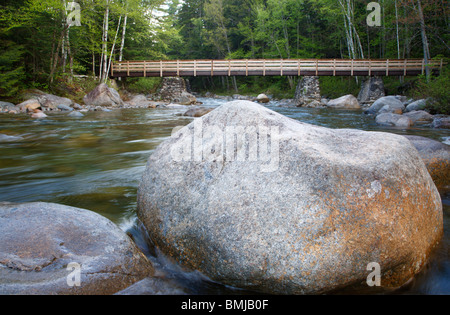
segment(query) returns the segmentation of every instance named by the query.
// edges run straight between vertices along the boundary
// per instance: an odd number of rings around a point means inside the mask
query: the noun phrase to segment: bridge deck
[[[421,59],[352,60],[348,59],[293,59],[273,60],[262,59],[258,60],[205,60],[143,61],[129,61],[115,62],[112,67],[111,77],[163,77],[186,76],[376,76],[414,76],[425,73],[425,62]],[[427,66],[434,72],[441,71],[443,64],[442,60],[431,60]]]

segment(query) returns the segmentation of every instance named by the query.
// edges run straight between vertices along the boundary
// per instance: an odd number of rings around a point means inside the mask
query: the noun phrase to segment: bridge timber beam
[[[180,76],[184,77],[209,76],[416,76],[425,73],[425,61],[421,59],[324,59],[259,59],[247,60],[173,60],[143,61],[127,61],[115,62],[112,67],[110,75],[112,78],[123,77],[175,77]],[[443,60],[431,60],[427,66],[435,73],[440,72],[444,64]]]

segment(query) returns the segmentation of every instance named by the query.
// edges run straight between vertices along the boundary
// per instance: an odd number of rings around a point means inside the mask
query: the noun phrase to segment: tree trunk
[[[119,31],[122,18],[122,16],[120,16],[119,20],[118,25],[115,36],[111,51],[110,57],[109,59],[108,66],[106,74],[107,76],[109,75],[112,61],[113,54]]]
[[[67,52],[69,60],[69,75],[68,80],[71,84],[73,81],[73,73],[74,75],[73,68],[73,57],[72,50],[70,44],[70,25],[67,30]]]
[[[420,0],[417,0],[417,8],[419,16],[420,21],[421,35],[422,39],[423,49],[425,64],[425,68],[427,81],[429,81],[431,73],[429,68],[428,65],[430,57],[428,40],[426,32],[426,26]]]
[[[120,49],[119,52],[119,61],[122,61],[123,59],[123,52],[125,43],[126,33],[127,23],[128,17],[128,13],[126,13],[124,20],[122,36]],[[117,79],[120,81],[123,79],[120,77]]]
[[[400,51],[400,46],[399,29],[399,24],[398,11],[398,7],[397,0],[395,0],[395,8],[396,24],[396,28],[397,46],[397,51],[398,53],[397,56],[399,60],[401,58]]]
[[[102,46],[102,61],[101,59],[102,66],[102,70],[100,78],[100,83],[105,83],[107,78],[108,53],[107,48],[108,35],[109,23],[109,0],[107,0],[106,5],[103,33]]]
[[[128,12],[125,16],[124,20],[123,29],[121,44],[119,54],[119,61],[122,61],[123,59],[123,52],[125,43],[126,31],[127,26]]]

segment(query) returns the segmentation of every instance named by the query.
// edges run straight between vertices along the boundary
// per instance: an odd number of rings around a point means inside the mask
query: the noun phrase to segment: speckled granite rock
[[[153,275],[155,269],[126,234],[109,220],[91,211],[51,203],[34,203],[16,204],[0,203],[0,294],[38,295],[71,294],[112,294],[124,289],[136,282]],[[72,286],[77,280],[72,267],[71,262],[80,266],[80,286]]]
[[[156,246],[185,266],[200,271],[212,279],[230,285],[270,293],[293,294],[309,294],[325,292],[355,284],[367,287],[368,263],[377,262],[381,268],[381,286],[386,289],[400,286],[421,270],[443,233],[442,203],[438,192],[417,151],[406,138],[393,134],[352,130],[334,130],[302,123],[283,116],[255,103],[243,100],[225,104],[176,132],[156,149],[150,158],[138,191],[138,215]],[[265,146],[270,142],[270,159],[260,158]],[[250,148],[256,138],[259,143],[257,159]],[[230,128],[234,128],[235,133],[225,137]],[[273,168],[264,168],[269,160]]]

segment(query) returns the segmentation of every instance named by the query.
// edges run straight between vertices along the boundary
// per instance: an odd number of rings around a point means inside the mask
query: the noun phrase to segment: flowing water
[[[110,219],[131,235],[142,249],[154,263],[159,272],[177,283],[184,293],[197,294],[243,294],[247,292],[212,282],[197,272],[186,272],[180,267],[154,252],[143,230],[136,224],[137,188],[148,158],[156,147],[170,135],[174,127],[187,125],[193,119],[181,116],[187,109],[181,108],[139,109],[116,110],[109,112],[87,112],[83,118],[71,118],[62,113],[54,114],[43,120],[33,120],[25,115],[0,115],[0,201],[19,202],[43,201],[57,203],[92,210]],[[446,130],[434,130],[427,127],[407,129],[389,129],[377,126],[372,118],[364,115],[359,111],[335,111],[326,109],[283,108],[280,103],[274,102],[268,107],[282,114],[304,122],[334,128],[351,128],[374,131],[383,131],[424,136],[440,141],[450,136],[450,132]],[[430,294],[450,294],[450,196],[442,196],[444,207],[444,224],[445,234],[440,246],[425,270],[407,286],[395,293]],[[199,100],[207,107],[217,107],[226,101],[205,98]]]

